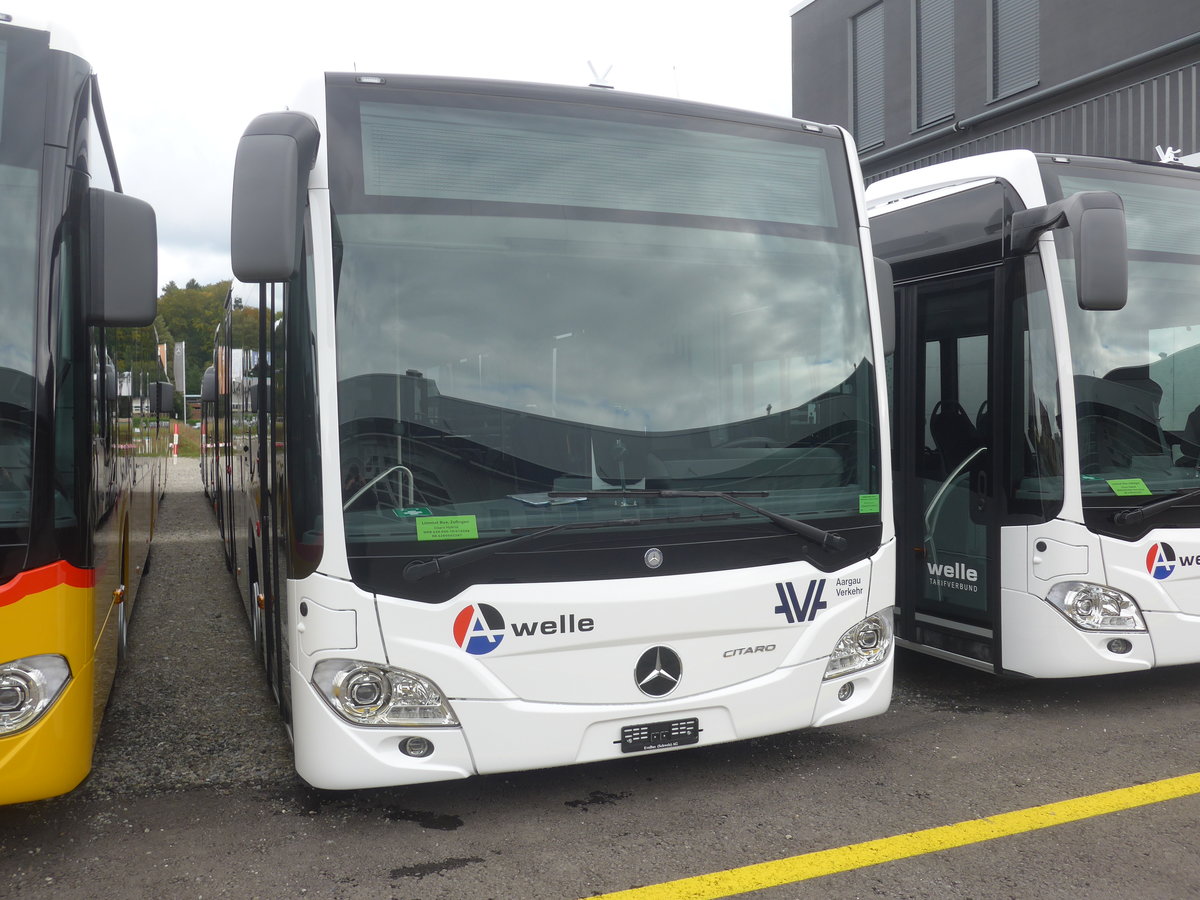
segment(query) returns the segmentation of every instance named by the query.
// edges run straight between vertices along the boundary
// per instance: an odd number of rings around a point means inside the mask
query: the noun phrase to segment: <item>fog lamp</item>
[[[401,752],[408,756],[415,758],[424,758],[429,756],[433,753],[434,747],[433,743],[429,740],[423,737],[418,737],[414,736],[405,739],[400,742],[399,748]]]

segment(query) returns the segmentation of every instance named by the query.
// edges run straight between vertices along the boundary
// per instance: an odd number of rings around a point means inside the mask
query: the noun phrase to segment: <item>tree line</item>
[[[188,394],[199,394],[203,372],[212,363],[215,332],[225,313],[226,301],[230,294],[231,282],[226,280],[204,285],[191,278],[182,288],[173,280],[164,285],[158,300],[158,310],[154,325],[154,331],[159,345],[165,344],[168,379],[174,382],[174,357],[176,344],[184,343],[186,388]],[[110,329],[108,336],[109,354],[118,372],[132,372],[135,386],[161,379],[153,365],[140,361],[147,358],[145,344],[149,334],[135,329]],[[231,321],[234,346],[253,346],[257,344],[259,309],[255,306],[245,306],[241,298],[232,297]]]

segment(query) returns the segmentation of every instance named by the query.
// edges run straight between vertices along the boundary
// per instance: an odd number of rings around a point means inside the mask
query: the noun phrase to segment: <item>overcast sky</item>
[[[186,4],[171,0],[0,0],[0,10],[67,27],[99,78],[125,190],[154,204],[159,222],[159,284],[196,279],[204,284],[229,277],[228,246],[231,169],[238,137],[255,114],[293,105],[302,84],[327,71],[372,71],[484,77],[581,85],[593,80],[589,61],[619,90],[668,95],[790,116],[790,12],[796,0],[432,0],[386,0],[364,3],[299,0],[199,0]]]

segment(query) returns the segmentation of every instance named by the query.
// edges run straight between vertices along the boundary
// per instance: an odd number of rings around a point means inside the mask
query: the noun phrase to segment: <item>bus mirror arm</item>
[[[1114,310],[1124,308],[1128,291],[1128,249],[1124,206],[1120,196],[1111,191],[1084,191],[1046,206],[1014,212],[1010,223],[1010,250],[1013,255],[1023,255],[1032,252],[1041,233],[1066,226],[1072,229],[1076,277],[1077,298],[1080,308],[1090,310]]]

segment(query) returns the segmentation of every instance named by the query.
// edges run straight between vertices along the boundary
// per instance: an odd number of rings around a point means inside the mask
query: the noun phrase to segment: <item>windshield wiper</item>
[[[1113,521],[1118,525],[1133,524],[1139,523],[1179,504],[1191,498],[1200,496],[1200,488],[1187,490],[1143,506],[1125,509],[1114,515]]]
[[[445,573],[513,547],[562,530],[645,525],[665,521],[688,521],[712,519],[721,516],[669,516],[662,519],[618,519],[598,521],[575,521],[557,524],[486,544],[464,548],[426,561],[412,561],[405,566],[403,573],[404,580],[412,584],[432,575]],[[613,497],[718,498],[735,504],[762,516],[783,528],[806,538],[829,550],[842,550],[848,545],[845,538],[799,520],[780,515],[742,500],[743,496],[766,497],[770,492],[734,492],[667,490],[611,490],[594,491],[548,492],[548,498],[564,497],[593,499]]]
[[[413,583],[435,574],[443,574],[496,553],[561,530],[600,527],[644,525],[644,520],[630,519],[617,519],[597,522],[577,521],[561,523],[489,543],[465,548],[425,561],[412,561],[405,566],[402,574],[406,582]]]
[[[840,551],[846,548],[847,540],[841,536],[799,520],[778,514],[759,506],[746,502],[743,497],[769,497],[768,491],[742,491],[730,492],[662,489],[640,490],[618,489],[605,491],[549,492],[549,497],[562,496],[601,498],[617,496],[697,499],[718,498],[735,504],[764,517],[780,527],[806,538],[826,550]]]

